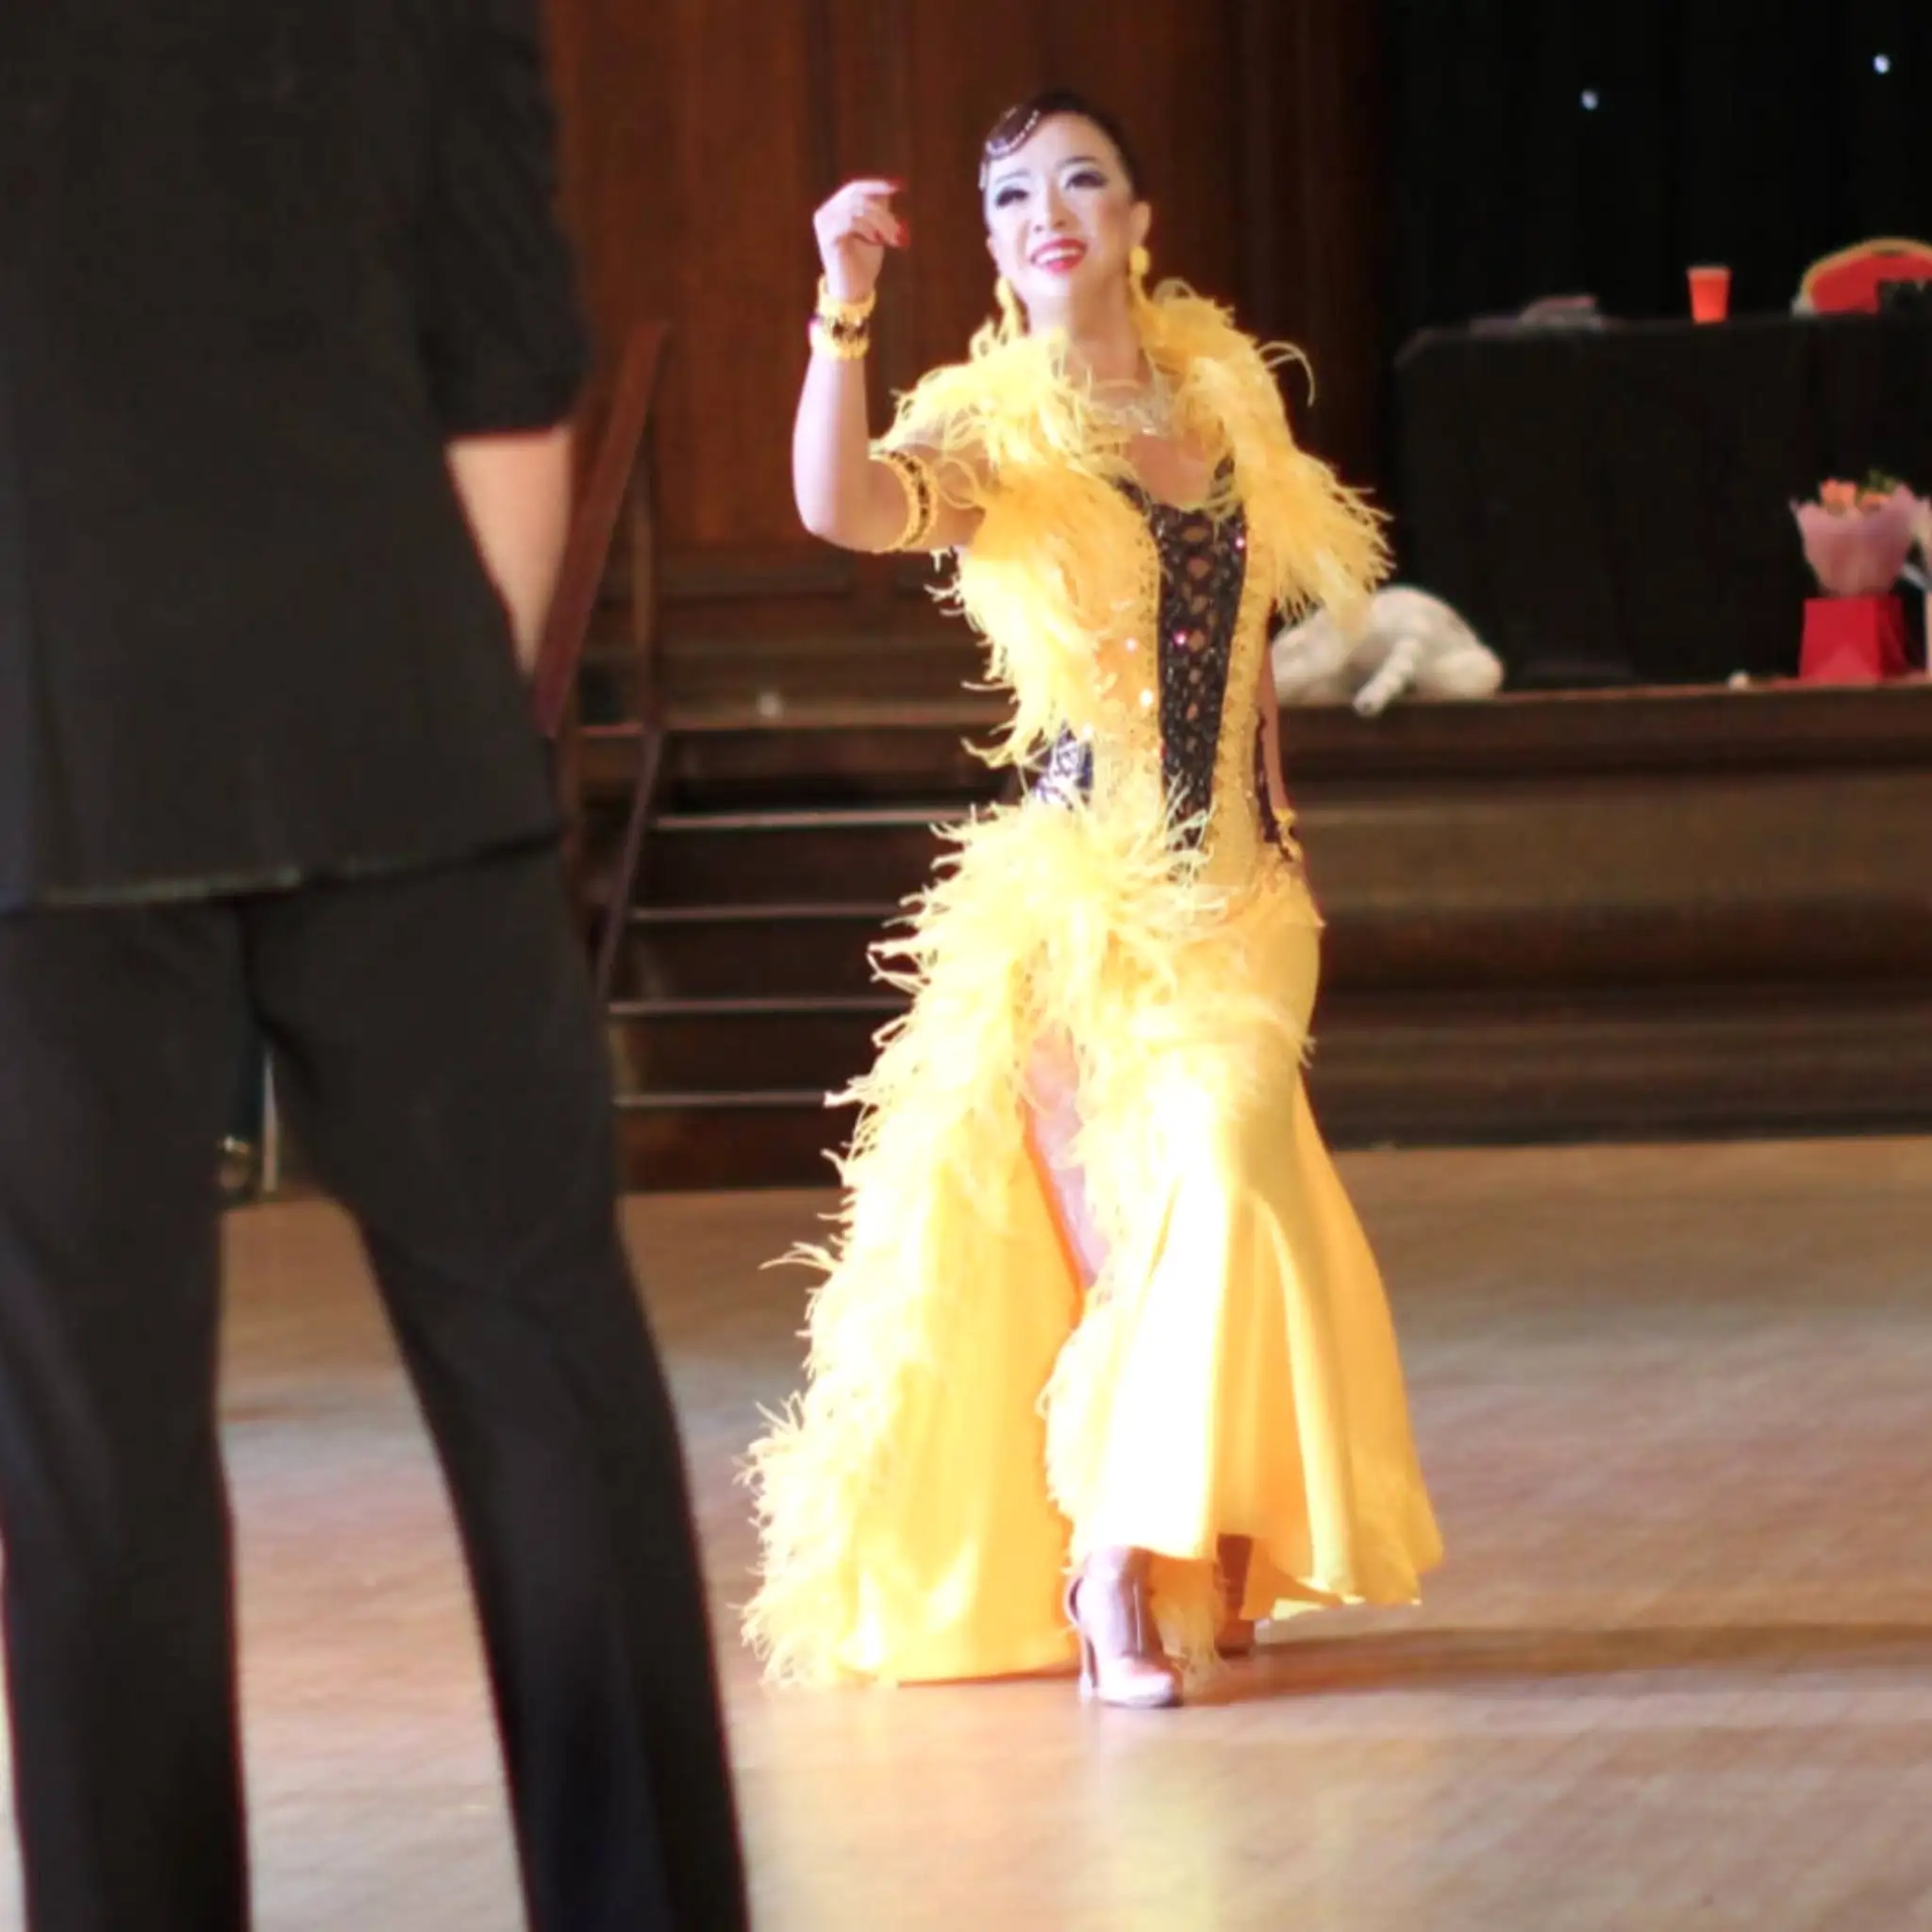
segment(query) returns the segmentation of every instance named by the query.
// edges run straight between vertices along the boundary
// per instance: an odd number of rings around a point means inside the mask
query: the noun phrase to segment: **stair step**
[[[955,696],[984,675],[984,657],[969,642],[907,647],[852,644],[804,655],[669,645],[660,658],[663,692],[670,703],[685,709],[743,701],[747,691],[762,702],[787,708],[839,701],[933,702]]]
[[[910,826],[922,828],[964,818],[967,812],[948,802],[935,802],[885,807],[773,808],[736,811],[723,810],[691,813],[666,811],[653,818],[654,830],[725,836],[750,832],[810,832],[820,830],[890,830]]]
[[[715,924],[737,926],[768,923],[794,923],[803,924],[889,919],[897,909],[891,903],[869,902],[813,902],[747,906],[642,906],[631,908],[631,923],[641,927],[671,929]]]
[[[842,1110],[831,1103],[826,1093],[815,1088],[775,1088],[729,1091],[666,1091],[619,1093],[614,1102],[620,1112],[639,1118],[675,1112],[693,1112],[727,1117],[747,1117],[777,1110],[808,1108],[823,1116]]]
[[[621,951],[614,991],[627,1000],[725,998],[802,999],[864,995],[877,991],[869,954],[900,914],[889,901],[821,905],[648,907],[634,909]]]
[[[872,724],[844,719],[822,727],[786,728],[723,721],[673,733],[661,796],[666,808],[706,811],[739,808],[871,807],[888,808],[912,797],[957,808],[1000,796],[1007,778],[974,749],[990,744],[993,734],[955,715],[907,724],[904,713]]]
[[[628,1024],[672,1024],[689,1021],[782,1021],[831,1017],[851,1017],[898,1010],[905,1001],[889,993],[782,996],[760,995],[617,998],[608,1003],[608,1013],[614,1022]]]
[[[855,1111],[829,1106],[818,1092],[774,1091],[723,1095],[710,1093],[632,1096],[619,1100],[618,1126],[625,1183],[632,1189],[650,1191],[690,1191],[747,1188],[834,1188],[837,1178],[830,1158],[849,1139]]]
[[[958,805],[939,804],[912,808],[690,815],[671,812],[653,823],[646,858],[645,898],[654,906],[781,906],[814,900],[898,904],[924,885],[943,847],[936,828],[964,817]]]
[[[608,1026],[620,1093],[642,1099],[658,1094],[733,1094],[809,1091],[821,1097],[844,1087],[872,1062],[878,1032],[904,1008],[904,1000],[888,995],[796,1001],[747,999],[619,1002],[611,1008]]]
[[[660,783],[660,803],[668,809],[686,810],[891,805],[914,796],[959,806],[1005,795],[1011,778],[977,755],[992,742],[1003,712],[996,703],[831,705],[767,719],[743,702],[742,695],[712,711],[674,711]],[[635,724],[587,725],[580,741],[582,776],[587,800],[626,799],[636,771],[640,733]]]
[[[1924,1133],[1932,1115],[1932,994],[1913,985],[1871,1001],[1823,1008],[1812,990],[1770,990],[1714,1026],[1707,998],[1679,991],[1611,1003],[1524,998],[1507,990],[1448,1002],[1425,993],[1328,1000],[1318,1012],[1309,1089],[1330,1146],[1497,1144],[1794,1133]],[[814,1089],[746,1085],[731,1092],[665,1091],[619,1102],[628,1182],[641,1189],[834,1185],[824,1151],[843,1146],[854,1118],[849,1108],[828,1108]],[[1781,1070],[1774,1082],[1762,1076],[1767,1062]]]
[[[626,1186],[650,1194],[692,1194],[725,1189],[834,1189],[839,1181],[832,1158],[852,1130],[851,1112],[827,1107],[817,1095],[774,1095],[748,1108],[715,1108],[704,1094],[690,1105],[619,1105],[618,1140]]]

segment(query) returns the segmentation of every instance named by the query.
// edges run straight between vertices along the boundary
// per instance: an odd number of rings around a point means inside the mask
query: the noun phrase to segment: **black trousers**
[[[35,1932],[240,1932],[249,1918],[239,1762],[229,1518],[217,1439],[218,1218],[213,1158],[232,1102],[237,1010],[249,1006],[270,1041],[291,1129],[356,1218],[448,1479],[480,1609],[532,1925],[544,1932],[734,1932],[747,1922],[711,1651],[675,1425],[617,1228],[608,1058],[552,852],[524,850],[382,880],[161,907],[35,911],[0,919],[0,1520],[16,1790],[29,1920]]]

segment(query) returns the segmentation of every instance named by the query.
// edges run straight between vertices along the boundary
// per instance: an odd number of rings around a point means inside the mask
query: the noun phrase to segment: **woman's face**
[[[1104,131],[1084,118],[1062,114],[1043,120],[1023,146],[991,164],[983,196],[990,251],[1036,326],[1089,306],[1107,291],[1124,288],[1130,252],[1144,241],[1152,214],[1146,203],[1137,200],[1121,158]]]

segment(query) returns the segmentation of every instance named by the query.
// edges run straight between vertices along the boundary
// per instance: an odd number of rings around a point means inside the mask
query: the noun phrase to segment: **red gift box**
[[[1803,680],[1837,684],[1870,684],[1906,675],[1907,669],[1905,621],[1899,598],[1888,595],[1810,598],[1807,603],[1799,675]]]

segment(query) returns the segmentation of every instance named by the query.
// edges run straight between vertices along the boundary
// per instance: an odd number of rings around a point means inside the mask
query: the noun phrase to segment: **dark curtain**
[[[1687,264],[1718,260],[1733,267],[1735,309],[1788,309],[1804,269],[1820,256],[1867,236],[1894,232],[1932,240],[1932,5],[1926,0],[1384,0],[1391,72],[1394,249],[1389,275],[1391,347],[1417,328],[1513,310],[1544,294],[1590,292],[1614,316],[1683,315]]]
[[[1788,504],[1809,496],[1822,479],[1884,470],[1924,486],[1932,476],[1932,318],[1899,316],[1821,319],[1753,318],[1718,330],[1675,324],[1635,324],[1602,332],[1532,332],[1507,337],[1448,330],[1421,339],[1399,366],[1406,573],[1456,606],[1505,658],[1513,686],[1715,683],[1740,672],[1772,678],[1795,673],[1810,575]],[[1908,625],[1917,625],[1920,598],[1905,598]]]

